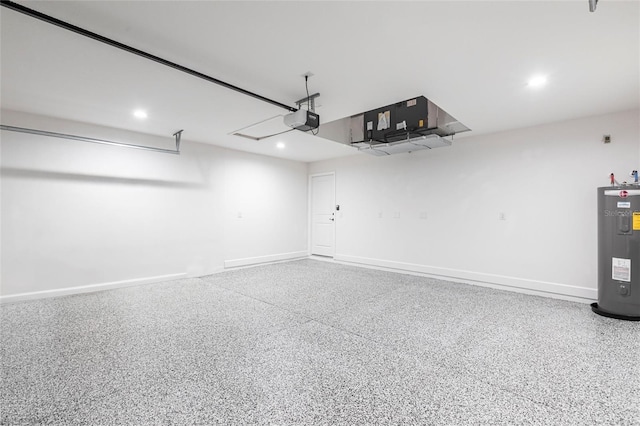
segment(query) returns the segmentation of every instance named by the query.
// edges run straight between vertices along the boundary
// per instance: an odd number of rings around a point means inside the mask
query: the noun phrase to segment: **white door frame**
[[[309,175],[308,182],[308,249],[308,255],[311,256],[312,248],[312,228],[313,224],[312,205],[313,188],[312,183],[314,177],[318,177],[332,175],[334,184],[333,190],[334,196],[334,202],[337,202],[335,197],[336,191],[336,186],[335,171],[330,172],[326,172],[313,174]],[[336,222],[334,219],[333,232],[333,252],[332,257],[335,257],[336,243]]]

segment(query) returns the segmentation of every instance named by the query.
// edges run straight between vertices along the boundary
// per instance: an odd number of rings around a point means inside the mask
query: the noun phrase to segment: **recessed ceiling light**
[[[539,75],[532,77],[528,82],[528,86],[534,88],[538,88],[543,86],[546,85],[547,81],[547,77],[543,75]]]
[[[146,119],[148,116],[146,111],[140,109],[133,111],[133,114],[136,118],[141,119]]]
[[[278,142],[276,145],[277,148],[279,149],[283,149],[285,148],[285,144],[282,142]]]

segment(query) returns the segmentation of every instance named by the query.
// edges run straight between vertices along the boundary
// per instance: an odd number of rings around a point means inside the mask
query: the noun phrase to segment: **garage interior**
[[[635,191],[640,159],[640,3],[633,1],[559,1],[277,2],[3,1],[0,10],[1,366],[1,424],[635,424],[640,422],[640,372],[630,360],[640,354],[639,323],[598,316],[588,306],[598,300],[598,187]],[[409,112],[424,100],[438,107],[415,121]],[[319,127],[298,122],[297,110],[318,115]],[[633,254],[627,266],[631,282],[640,262]],[[54,20],[100,36],[91,38]]]

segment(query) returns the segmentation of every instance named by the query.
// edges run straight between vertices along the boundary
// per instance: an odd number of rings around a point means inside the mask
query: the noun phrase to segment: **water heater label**
[[[640,212],[636,212],[633,212],[633,223],[632,227],[634,231],[640,231]]]
[[[617,208],[631,208],[631,202],[617,202]]]
[[[627,259],[617,258],[613,257],[612,260],[612,279],[619,281],[631,282],[631,259]]]
[[[615,189],[613,190],[605,190],[604,193],[605,196],[612,196],[621,197],[625,198],[631,196],[636,196],[640,195],[640,190],[635,189],[621,190]]]

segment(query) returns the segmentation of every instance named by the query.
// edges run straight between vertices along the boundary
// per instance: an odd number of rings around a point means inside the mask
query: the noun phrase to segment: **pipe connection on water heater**
[[[615,178],[615,174],[613,173],[610,174],[610,185],[613,187],[635,186],[640,186],[638,170],[633,170],[629,175],[634,179],[633,183],[629,183],[625,181],[621,182],[620,184]]]

